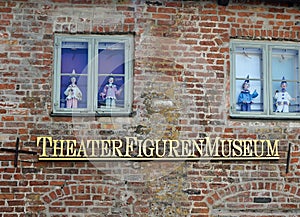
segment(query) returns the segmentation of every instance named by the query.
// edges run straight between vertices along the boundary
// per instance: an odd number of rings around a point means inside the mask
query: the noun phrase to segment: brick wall
[[[14,153],[1,150],[0,187],[0,216],[157,216],[296,216],[300,213],[299,164],[299,148],[300,122],[292,121],[229,119],[229,93],[230,89],[229,74],[229,44],[231,37],[252,40],[299,41],[299,5],[295,3],[275,3],[232,0],[228,6],[218,6],[214,0],[196,1],[60,0],[37,1],[33,0],[0,1],[0,139],[1,148],[14,148],[18,136],[21,150],[41,151],[36,147],[36,137],[46,135],[61,138],[79,138],[97,134],[101,138],[119,138],[125,136],[136,136],[143,138],[195,139],[203,136],[229,138],[254,138],[280,139],[280,161],[159,162],[40,162],[37,155],[20,153],[18,167],[14,168]],[[53,81],[53,45],[54,33],[85,34],[135,32],[134,100],[134,117],[51,117],[52,104],[51,100]],[[171,107],[154,107],[154,100],[164,97],[173,103]],[[290,167],[286,168],[289,143],[291,147]]]

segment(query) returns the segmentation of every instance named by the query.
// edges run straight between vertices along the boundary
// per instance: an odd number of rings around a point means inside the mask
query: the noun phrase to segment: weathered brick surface
[[[47,1],[27,0],[0,1],[0,147],[15,148],[16,137],[20,137],[20,147],[25,150],[39,151],[35,143],[38,136],[48,135],[68,139],[87,137],[116,138],[126,136],[137,136],[141,138],[152,138],[195,139],[202,136],[245,139],[280,139],[280,161],[182,162],[38,162],[37,155],[19,154],[18,168],[14,168],[14,154],[0,151],[0,216],[181,216],[267,216],[300,215],[299,135],[300,130],[298,121],[253,120],[229,119],[229,92],[230,88],[229,69],[229,43],[232,38],[299,42],[300,27],[299,22],[300,12],[298,3],[270,3],[266,1],[246,1],[232,0],[227,7],[217,5],[215,1],[186,1],[72,0],[51,0]],[[52,109],[51,99],[53,82],[53,41],[55,33],[77,34],[135,33],[134,102],[134,117],[49,117]],[[173,102],[173,107],[167,109],[153,106],[156,99],[165,97]],[[287,150],[291,143],[291,156],[288,171],[286,167]],[[255,203],[256,197],[272,199],[267,203]]]

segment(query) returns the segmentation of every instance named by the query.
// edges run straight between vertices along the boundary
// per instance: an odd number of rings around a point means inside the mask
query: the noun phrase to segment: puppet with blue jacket
[[[258,96],[258,92],[257,94],[256,89],[251,95],[249,88],[250,88],[249,75],[248,75],[246,80],[244,82],[242,86],[242,90],[240,94],[239,95],[238,99],[238,103],[241,107],[241,111],[251,111],[251,108],[252,100]]]

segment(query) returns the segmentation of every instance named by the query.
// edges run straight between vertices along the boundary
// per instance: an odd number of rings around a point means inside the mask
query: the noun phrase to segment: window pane
[[[98,64],[99,62],[98,69],[98,74],[106,75],[113,74],[124,74],[124,68],[125,54],[124,50],[125,46],[124,43],[106,43],[102,42],[98,44]]]
[[[98,85],[99,89],[98,94],[98,108],[124,108],[124,99],[125,85],[124,77],[122,76],[99,76],[98,79]]]
[[[259,48],[237,48],[235,57],[236,59],[236,63],[235,67],[236,73],[236,77],[245,78],[248,74],[251,79],[261,79],[262,73],[262,67],[261,63],[262,57],[262,50]]]
[[[62,74],[66,74],[71,73],[75,71],[78,74],[87,74],[88,56],[88,42],[62,42],[61,59],[61,72]]]
[[[299,112],[299,84],[298,61],[298,51],[291,49],[272,49],[272,61],[271,65],[272,71],[272,90],[274,94],[273,105],[272,110],[278,112]]]
[[[69,109],[76,108],[86,108],[87,106],[87,76],[61,76],[61,81],[60,102],[60,108],[71,108]]]
[[[263,111],[263,85],[262,62],[262,50],[259,48],[255,48],[237,47],[235,54],[235,69],[236,79],[235,77],[236,83],[236,90],[235,95],[237,100],[236,103],[236,111],[259,111],[259,112]]]

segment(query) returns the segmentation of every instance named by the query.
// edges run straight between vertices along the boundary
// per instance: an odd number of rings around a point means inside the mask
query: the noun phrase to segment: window
[[[53,115],[60,115],[64,116],[73,115],[105,115],[127,115],[131,113],[132,97],[133,53],[133,37],[126,35],[104,35],[97,36],[61,35],[55,35],[54,72]]]
[[[281,118],[279,119],[291,118],[295,119],[300,118],[300,102],[299,95],[300,88],[299,84],[300,80],[299,75],[299,56],[300,44],[284,42],[260,42],[241,40],[232,40],[230,45],[231,55],[231,106],[230,111],[231,117],[252,118],[268,118],[272,119]]]

